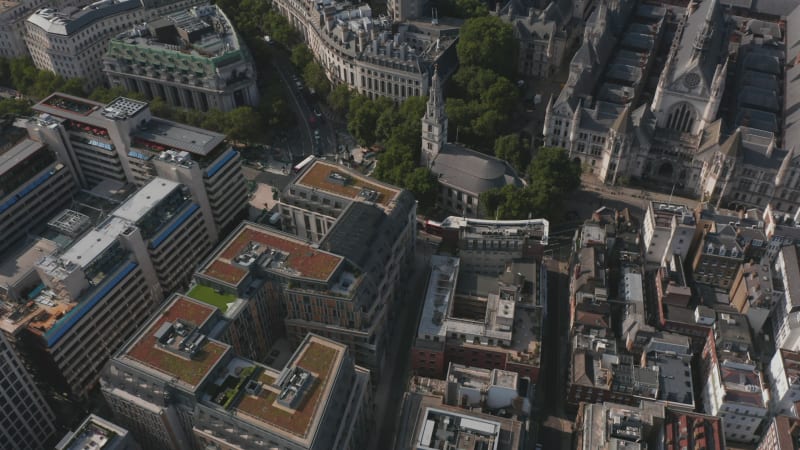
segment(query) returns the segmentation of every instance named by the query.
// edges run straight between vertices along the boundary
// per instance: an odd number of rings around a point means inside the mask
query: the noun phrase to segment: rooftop
[[[486,389],[490,386],[497,386],[512,389],[517,389],[517,384],[518,374],[514,372],[496,369],[492,370],[450,363],[447,376],[448,382],[455,382],[463,386],[478,389]]]
[[[34,106],[37,111],[48,113],[52,113],[60,117],[67,113],[71,116],[88,116],[94,112],[99,110],[103,105],[97,102],[61,93],[54,93]]]
[[[44,147],[44,144],[30,139],[25,138],[22,139],[5,151],[0,152],[0,175],[3,175],[17,167],[20,163],[24,161],[35,153],[40,149]],[[1,191],[0,190],[0,195],[6,194]]]
[[[786,349],[779,349],[780,354],[783,361],[784,373],[790,385],[795,385],[800,383],[800,352],[791,351]]]
[[[274,430],[279,434],[295,441],[313,442],[321,418],[327,404],[346,351],[344,345],[313,335],[308,335],[281,373],[280,378],[276,379],[275,374],[267,371],[260,373],[258,380],[262,387],[246,394],[232,409],[233,414],[239,418],[259,426]]]
[[[237,301],[237,296],[208,286],[197,284],[186,295],[192,298],[213,306],[220,310],[223,314],[228,310],[229,306]]]
[[[452,411],[428,407],[425,411],[422,419],[424,423],[416,439],[416,449],[422,450],[446,448],[447,443],[458,449],[474,448],[498,450],[501,439],[501,423],[482,417],[477,417]]]
[[[184,151],[201,156],[207,156],[219,145],[224,141],[225,136],[219,133],[157,118],[152,118],[144,125],[137,128],[132,134],[132,141],[134,146],[139,146],[155,152],[163,152],[167,150]]]
[[[245,277],[254,263],[267,270],[273,270],[291,277],[299,277],[323,281],[329,280],[344,259],[342,257],[320,250],[307,243],[288,235],[250,223],[245,223],[221,246],[208,265],[199,272],[203,275],[231,285],[238,285]],[[262,262],[257,261],[264,258]]]
[[[171,58],[181,59],[185,58],[196,64],[193,68],[202,70],[205,64],[197,64],[199,58],[216,58],[240,50],[240,43],[232,26],[227,18],[219,8],[213,5],[194,6],[188,10],[171,14],[164,20],[140,25],[115,37],[110,44],[110,52],[114,52],[114,46],[122,44],[124,49],[133,46],[143,49],[154,50],[161,54],[171,53]],[[220,63],[227,62],[227,59],[220,59]],[[214,71],[214,65],[209,66]]]
[[[642,401],[640,406],[625,406],[608,402],[591,404],[587,404],[583,411],[584,415],[582,436],[583,448],[598,448],[631,449],[650,448],[646,446],[651,431],[659,420],[664,417],[664,407],[659,403],[647,401]]]
[[[447,330],[445,322],[445,316],[450,308],[449,303],[453,300],[459,271],[459,259],[440,255],[431,255],[431,271],[422,314],[420,319],[417,337],[422,339],[426,336],[438,336],[443,339],[446,335]]]
[[[0,287],[13,286],[19,281],[21,281],[26,275],[34,270],[35,263],[41,258],[56,251],[58,247],[56,243],[44,238],[30,238],[18,243],[0,256]]]
[[[114,216],[128,220],[135,223],[161,202],[169,193],[178,188],[180,184],[176,182],[162,178],[156,177],[141,188],[113,212]]]
[[[229,345],[207,339],[200,332],[203,326],[213,315],[216,309],[181,295],[176,294],[148,325],[121,354],[118,358],[124,361],[141,364],[145,370],[163,378],[172,381],[193,391],[208,375],[229,349]]]
[[[451,216],[443,220],[441,226],[444,228],[453,228],[462,230],[462,239],[468,239],[492,236],[492,239],[503,238],[509,238],[530,237],[540,241],[543,245],[547,245],[549,230],[549,221],[545,219],[511,220],[493,220],[475,219],[456,216]]]
[[[722,450],[726,448],[721,418],[690,412],[683,409],[675,409],[667,407],[665,411],[664,429],[664,450],[674,450],[704,448],[710,450]]]
[[[118,237],[131,227],[131,223],[123,219],[115,217],[111,217],[94,229],[88,232],[61,255],[59,259],[65,263],[71,263],[81,267],[85,267],[110,248],[113,244],[117,242]]]
[[[99,20],[134,9],[143,7],[141,1],[133,0],[101,0],[80,8],[70,6],[57,10],[53,8],[42,8],[28,18],[28,22],[32,23],[47,32],[66,36],[75,33]]]
[[[675,217],[677,221],[678,225],[694,225],[695,219],[692,211],[688,206],[664,202],[652,201],[650,205],[650,209],[652,212],[652,216],[656,227],[670,227],[672,218]]]
[[[127,430],[94,414],[90,414],[74,432],[68,432],[55,448],[58,450],[100,450],[113,447],[116,443],[127,435]]]
[[[348,199],[375,203],[389,208],[400,192],[400,189],[384,184],[343,167],[318,160],[316,160],[309,168],[300,175],[295,184],[330,193]]]
[[[690,408],[694,408],[694,403],[691,371],[690,358],[686,357],[680,357],[672,354],[664,353],[658,354],[648,355],[647,360],[647,366],[655,366],[659,368],[658,380],[659,382],[658,399],[673,404],[682,405]]]

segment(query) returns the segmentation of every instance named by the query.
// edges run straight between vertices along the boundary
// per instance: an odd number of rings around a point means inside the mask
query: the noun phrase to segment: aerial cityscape
[[[285,0],[0,0],[0,450],[800,450],[800,2],[793,0]]]

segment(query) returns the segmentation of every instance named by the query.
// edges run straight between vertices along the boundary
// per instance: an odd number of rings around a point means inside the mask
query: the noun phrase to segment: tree
[[[432,207],[435,203],[438,189],[438,184],[436,176],[428,168],[422,167],[418,167],[409,172],[404,177],[402,185],[408,190],[414,194],[415,198],[419,201],[420,207],[426,208]]]
[[[312,61],[307,64],[303,70],[303,77],[305,80],[308,87],[315,90],[320,96],[327,95],[330,90],[330,82],[329,82],[322,66],[315,61]]]
[[[483,16],[466,20],[459,33],[459,41],[456,48],[460,66],[478,66],[492,70],[512,80],[516,73],[517,43],[511,26],[495,16]]]
[[[15,117],[18,116],[30,115],[31,111],[31,107],[28,101],[12,99],[0,99],[0,118],[7,116]]]
[[[521,138],[519,134],[515,133],[498,137],[494,143],[494,153],[496,157],[507,161],[516,169],[518,173],[522,173],[527,169],[530,162],[530,154],[527,148],[527,143]]]
[[[293,46],[291,53],[290,59],[292,63],[298,70],[302,72],[307,65],[313,61],[313,55],[306,45],[301,44]]]
[[[225,113],[224,126],[223,132],[231,139],[235,141],[242,141],[246,143],[253,141],[258,137],[259,131],[262,126],[263,121],[258,113],[252,108],[248,106],[243,106]]]
[[[581,166],[579,162],[570,160],[565,149],[555,147],[541,147],[534,157],[528,170],[529,180],[528,188],[536,192],[540,196],[537,202],[539,209],[549,212],[551,216],[557,216],[568,194],[580,187]]]
[[[346,115],[348,111],[351,97],[351,92],[346,84],[339,84],[332,89],[328,97],[328,104],[337,114]]]

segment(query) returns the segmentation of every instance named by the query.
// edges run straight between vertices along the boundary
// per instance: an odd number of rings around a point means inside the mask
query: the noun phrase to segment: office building
[[[205,111],[212,109],[228,111],[240,106],[257,106],[259,99],[254,62],[244,43],[233,28],[231,23],[219,7],[212,5],[202,5],[146,23],[136,24],[131,30],[118,34],[109,41],[108,50],[103,58],[103,69],[111,86],[118,86],[130,91],[142,93],[146,98],[160,97],[173,106]]]
[[[746,443],[757,443],[763,430],[762,423],[767,415],[769,394],[757,364],[750,356],[755,353],[749,327],[745,316],[736,314],[718,313],[718,318],[714,325],[702,354],[703,368],[701,379],[706,380],[702,391],[705,413],[723,418],[725,440]]]
[[[50,214],[63,208],[70,202],[72,193],[76,190],[76,180],[67,168],[48,145],[29,139],[23,129],[0,124],[0,208],[0,253],[24,240],[29,233],[39,231],[43,229]]]
[[[775,347],[795,351],[800,351],[800,281],[797,276],[800,270],[797,246],[784,246],[780,251],[775,263],[775,269],[778,280],[774,284],[774,289],[783,293],[776,302],[775,308],[772,314],[772,324],[774,335]]]
[[[367,367],[375,374],[382,364],[383,345],[394,324],[390,318],[395,316],[401,306],[397,300],[400,287],[414,258],[416,238],[416,202],[408,191],[380,182],[344,167],[317,160],[302,171],[282,190],[279,206],[283,229],[298,238],[346,260],[346,266],[358,267],[363,280],[355,286],[344,286],[345,291],[355,289],[356,294],[353,300],[361,311],[351,316],[329,316],[326,320],[352,330],[360,329],[359,338],[342,341],[354,345],[358,343],[360,350],[353,348],[356,362]],[[286,327],[291,340],[296,343],[309,329],[318,326],[303,319],[305,309],[296,304],[295,315],[287,317]],[[325,332],[351,333],[342,329],[326,328]],[[291,301],[300,301],[299,296]],[[343,312],[354,306],[348,306]]]
[[[103,393],[118,422],[128,428],[140,443],[152,448],[183,449],[212,446],[219,448],[252,448],[260,446],[299,449],[356,449],[365,446],[370,410],[369,372],[355,365],[346,346],[315,335],[307,335],[285,366],[277,370],[236,355],[228,345],[213,338],[221,315],[215,307],[177,295],[167,302],[111,362],[103,378]]]
[[[244,223],[229,237],[197,273],[198,283],[212,286],[225,294],[251,298],[260,297],[264,309],[257,312],[259,333],[270,343],[282,335],[283,327],[291,344],[297,346],[310,331],[348,345],[353,356],[359,364],[378,370],[383,364],[389,326],[388,293],[379,298],[375,277],[347,257],[312,245],[294,236],[250,223]]]
[[[530,387],[530,381],[522,379],[518,373],[496,369],[485,369],[450,363],[445,380],[446,387],[442,393],[446,404],[465,408],[483,410],[487,412],[505,410],[519,416],[529,416],[531,406],[526,387]]]
[[[132,183],[141,187],[157,176],[183,184],[187,187],[201,211],[212,241],[217,242],[221,232],[229,230],[237,221],[247,202],[246,186],[241,173],[240,154],[225,141],[225,135],[153,117],[147,103],[120,97],[106,105],[77,97],[56,93],[35,105],[33,110],[40,115],[26,124],[30,134],[53,149],[62,161],[77,177],[82,187],[92,188],[103,182],[110,182],[114,185]]]
[[[542,266],[534,262],[510,262],[507,270],[500,277],[468,273],[460,277],[460,259],[453,257],[435,255],[431,257],[432,269],[415,341],[412,347],[411,367],[416,374],[439,378],[444,376],[450,362],[488,369],[499,369],[514,372],[536,383],[539,377],[541,341],[543,292],[540,285],[546,283],[546,275],[541,274]]]
[[[76,430],[67,432],[61,440],[56,446],[56,450],[139,450],[140,448],[134,440],[127,430],[105,419],[94,414],[90,414],[80,425]]]
[[[195,0],[113,0],[111,1],[99,1],[80,7],[63,5],[58,8],[50,7],[43,8],[28,17],[25,26],[25,40],[34,64],[38,69],[50,71],[65,78],[83,78],[86,82],[86,87],[90,89],[105,83],[102,59],[107,50],[110,38],[138,23],[147,22],[163,16],[169,13],[186,9],[201,1]]]
[[[0,410],[0,447],[12,450],[20,450],[28,448],[44,448],[55,434],[55,416],[34,383],[32,378],[2,333],[0,333],[0,402],[3,406]]]

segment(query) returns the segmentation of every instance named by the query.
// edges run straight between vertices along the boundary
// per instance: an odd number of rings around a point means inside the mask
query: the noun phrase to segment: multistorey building
[[[50,71],[67,78],[81,78],[86,81],[87,87],[92,88],[105,82],[103,71],[102,58],[107,49],[109,39],[137,23],[148,22],[172,12],[183,10],[202,1],[196,0],[114,0],[110,1],[98,1],[82,7],[43,8],[31,15],[25,23],[25,39],[35,66],[40,69]]]
[[[776,416],[771,420],[769,425],[765,432],[764,436],[756,450],[798,450],[800,447],[800,420],[791,417],[783,416]]]
[[[517,72],[520,76],[541,78],[552,76],[562,65],[567,49],[571,47],[584,17],[580,5],[583,1],[564,0],[549,2],[543,10],[532,6],[525,7],[531,2],[522,2],[511,0],[503,6],[498,2],[493,14],[513,27],[515,36],[519,44],[519,51],[517,59]]]
[[[75,430],[67,432],[61,440],[56,446],[56,450],[84,450],[88,449],[97,450],[139,450],[140,448],[127,430],[119,426],[94,414],[90,414]]]
[[[437,22],[412,21],[393,24],[384,19],[373,19],[371,8],[365,4],[355,6],[348,2],[332,2],[319,8],[316,2],[305,0],[277,0],[274,6],[301,34],[330,81],[336,84],[343,84],[371,98],[387,97],[399,102],[411,96],[425,96],[430,86],[430,79],[437,65],[446,79],[456,68],[455,44],[459,27]]]
[[[766,370],[770,385],[770,412],[774,415],[778,415],[798,417],[796,402],[800,401],[800,353],[779,348],[775,352]]]
[[[533,260],[509,261],[503,273],[488,275],[470,271],[460,276],[460,258],[435,255],[431,259],[432,270],[412,352],[411,368],[419,375],[442,378],[451,362],[470,366],[511,371],[528,378],[534,383],[538,381],[540,362],[541,329],[544,315],[546,272],[542,265]]]
[[[649,264],[665,265],[673,255],[678,255],[682,264],[687,257],[694,237],[696,222],[693,211],[684,205],[653,201],[649,203],[643,224],[643,242],[645,250],[645,261]]]
[[[0,333],[0,400],[3,406],[0,410],[0,447],[12,450],[20,450],[28,448],[45,448],[55,432],[55,416],[36,386],[27,370],[2,333]]]
[[[582,403],[575,424],[576,444],[574,448],[580,450],[597,450],[629,448],[633,449],[658,447],[659,439],[663,433],[665,414],[665,405],[655,402],[643,401],[634,405],[622,405],[611,402],[589,403]]]
[[[783,294],[776,301],[775,308],[771,316],[776,348],[781,348],[793,351],[800,351],[800,281],[797,276],[800,271],[800,260],[797,247],[793,246],[786,246],[781,249],[775,264],[776,274],[778,279],[773,288]]]
[[[23,240],[27,234],[41,229],[45,225],[43,218],[67,205],[77,187],[76,180],[65,165],[61,163],[55,153],[48,145],[29,139],[23,129],[0,125],[0,131],[3,135],[0,139],[0,252]]]
[[[138,24],[130,30],[117,35],[109,41],[108,50],[103,58],[104,71],[111,85],[141,93],[148,98],[160,97],[166,100],[170,105],[203,111],[211,109],[227,111],[243,105],[257,106],[259,98],[254,62],[245,45],[236,33],[228,19],[219,7],[210,5],[194,6],[189,10],[171,14],[148,23]]]
[[[24,39],[25,33],[25,23],[28,16],[34,11],[47,3],[47,0],[25,0],[21,1],[13,0],[7,0],[0,3],[0,57],[9,58],[23,57],[28,55],[28,50]]]
[[[725,438],[730,441],[749,443],[757,442],[764,430],[762,424],[767,415],[769,394],[756,361],[752,359],[754,348],[746,317],[738,314],[718,313],[718,317],[711,331],[702,353],[703,369],[701,379],[706,380],[702,390],[705,412],[723,419]]]
[[[132,183],[140,187],[156,176],[184,184],[202,212],[211,240],[216,243],[221,233],[230,229],[246,206],[246,186],[241,173],[240,154],[225,141],[225,135],[153,117],[147,103],[120,97],[106,105],[76,97],[55,93],[33,107],[39,116],[26,123],[32,138],[47,144],[58,154],[59,160],[76,175],[82,187],[92,188],[102,182],[117,184]]]
[[[314,320],[304,319],[308,308],[296,302],[291,318],[287,318],[286,325],[289,336],[295,335],[295,343],[307,332],[319,326],[318,332],[330,333],[339,330],[341,326],[354,331],[360,329],[365,339],[359,338],[359,351],[354,352],[357,361],[377,373],[383,358],[383,347],[393,325],[392,319],[401,305],[397,302],[398,290],[414,257],[416,234],[416,203],[409,192],[364,176],[356,171],[322,161],[315,161],[306,168],[282,191],[279,206],[283,229],[320,249],[347,260],[347,264],[357,268],[362,280],[355,286],[346,285],[345,290],[357,289],[358,295],[352,299],[360,310],[359,323],[355,317],[329,316],[317,325]],[[322,325],[329,322],[345,324],[336,326]],[[293,302],[306,301],[299,295]]]
[[[657,442],[663,445],[663,450],[681,450],[686,448],[691,449],[725,450],[727,447],[724,433],[722,429],[724,420],[717,417],[691,412],[681,408],[673,408],[668,405],[665,409],[664,427],[660,432],[660,436]]]
[[[449,445],[459,448],[483,448],[497,450],[512,450],[520,448],[524,439],[523,425],[519,420],[487,414],[474,409],[468,409],[443,403],[441,396],[409,392],[404,397],[402,414],[395,449],[406,449],[410,448],[422,450],[444,448]]]
[[[176,295],[122,348],[111,362],[103,378],[103,394],[119,423],[127,427],[144,446],[167,449],[224,448],[357,449],[365,445],[370,412],[369,372],[354,363],[347,346],[312,334],[306,336],[285,365],[276,369],[236,355],[229,345],[214,338],[221,315],[213,306]]]
[[[70,246],[44,256],[35,266],[42,284],[24,298],[2,302],[1,329],[24,347],[39,367],[40,375],[62,385],[78,397],[84,396],[95,384],[101,368],[112,352],[128,338],[163,298],[164,292],[187,286],[194,269],[212,245],[201,211],[184,186],[165,179],[155,178],[116,209],[95,228],[90,230]],[[65,229],[72,226],[80,233],[79,213],[67,210],[59,224]]]

